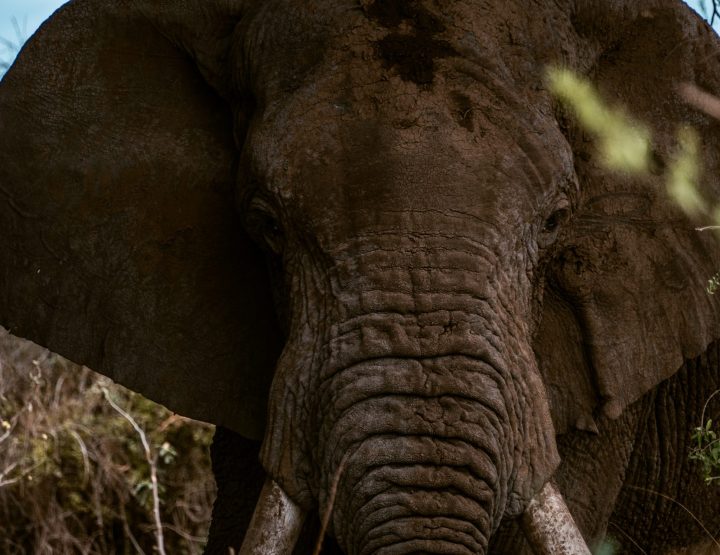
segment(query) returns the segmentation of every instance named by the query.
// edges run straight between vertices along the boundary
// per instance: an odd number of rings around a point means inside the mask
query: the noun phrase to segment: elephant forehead
[[[504,203],[527,210],[535,210],[557,192],[557,185],[573,172],[572,154],[554,118],[515,94],[493,77],[483,80],[483,74],[469,75],[451,67],[430,90],[396,79],[379,79],[358,84],[357,77],[371,73],[366,64],[356,61],[353,67],[317,75],[312,83],[267,105],[255,123],[248,145],[256,171],[279,197],[307,203],[302,208],[310,211],[316,200],[332,198],[341,193],[350,201],[366,205],[378,202],[409,208],[441,203],[503,214]]]
[[[280,23],[255,33],[248,49],[258,53],[252,82],[259,102],[247,147],[255,171],[275,194],[309,224],[332,221],[334,227],[351,221],[353,212],[380,209],[407,211],[433,209],[460,210],[498,225],[519,226],[557,191],[557,183],[572,172],[572,155],[556,124],[548,98],[536,92],[538,75],[525,74],[520,82],[505,69],[493,26],[485,24],[474,33],[460,32],[453,22],[457,10],[450,5],[432,14],[422,1],[399,5],[397,11],[369,7],[365,11],[340,1],[319,10],[317,3],[289,4],[285,13],[292,13],[294,27]],[[425,66],[403,57],[415,46]],[[328,218],[328,213],[342,213],[346,219]],[[483,51],[466,46],[483,44]]]
[[[412,109],[417,119],[399,125],[391,119],[402,120],[409,112],[400,110],[371,117],[338,115],[332,101],[315,107],[315,116],[291,125],[279,140],[280,125],[272,125],[252,145],[263,158],[263,173],[268,187],[303,224],[305,229],[314,229],[320,241],[325,235],[329,242],[362,231],[381,231],[382,226],[397,226],[403,217],[403,229],[429,225],[429,218],[407,220],[407,214],[429,213],[454,216],[445,223],[456,223],[462,231],[470,220],[499,229],[522,231],[546,202],[557,192],[558,181],[567,169],[534,135],[516,125],[509,128],[478,116],[476,129],[472,132],[456,122],[451,107],[443,105],[440,111],[431,98],[424,110]]]
[[[521,0],[466,0],[460,2],[417,0],[267,0],[256,4],[253,17],[248,18],[239,30],[244,55],[240,66],[249,77],[258,95],[276,98],[278,94],[298,87],[308,75],[324,64],[326,70],[339,61],[346,62],[348,56],[371,60],[382,67],[385,73],[397,76],[405,82],[426,86],[433,84],[444,63],[455,58],[483,57],[507,73],[522,77],[533,70],[532,66],[558,61],[561,51],[566,57],[573,35],[568,10],[563,10],[560,2],[543,6],[543,19],[552,29],[538,24],[537,15]]]

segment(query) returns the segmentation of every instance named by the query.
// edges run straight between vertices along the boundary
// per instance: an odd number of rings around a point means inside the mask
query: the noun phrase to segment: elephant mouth
[[[268,477],[260,496],[251,523],[240,551],[240,555],[291,555],[301,531],[306,514],[284,491],[274,480]],[[585,542],[561,494],[552,482],[547,482],[537,494],[531,499],[521,517],[522,528],[534,552],[538,555],[590,555],[590,551]]]

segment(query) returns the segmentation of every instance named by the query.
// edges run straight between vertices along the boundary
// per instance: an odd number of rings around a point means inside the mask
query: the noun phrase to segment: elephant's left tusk
[[[575,522],[562,496],[553,484],[547,482],[540,492],[531,500],[522,517],[522,527],[536,555],[592,555]]]
[[[293,502],[278,484],[269,477],[264,485],[257,503],[252,519],[240,550],[239,555],[291,555],[301,530],[305,515],[299,506]]]

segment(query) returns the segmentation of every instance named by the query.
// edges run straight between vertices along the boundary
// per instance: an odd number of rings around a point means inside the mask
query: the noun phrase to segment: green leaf
[[[565,104],[572,109],[583,128],[593,134],[598,142],[598,148],[608,168],[633,174],[647,173],[650,167],[651,153],[650,134],[646,128],[626,115],[623,110],[606,106],[590,82],[567,69],[549,68],[547,78],[551,92]]]
[[[678,133],[679,150],[669,168],[667,185],[667,189],[670,195],[685,213],[691,216],[696,216],[703,213],[706,205],[699,192],[697,186],[699,179],[700,160],[699,155],[699,138],[694,130],[689,127],[682,127]]]

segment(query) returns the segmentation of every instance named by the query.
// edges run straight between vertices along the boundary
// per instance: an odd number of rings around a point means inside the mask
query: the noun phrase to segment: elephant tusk
[[[522,527],[536,555],[590,555],[591,553],[566,504],[561,494],[553,484],[547,482],[540,492],[531,500],[522,517]]]
[[[299,506],[291,500],[281,487],[269,477],[263,487],[247,532],[238,555],[291,555],[301,530],[305,515]]]

